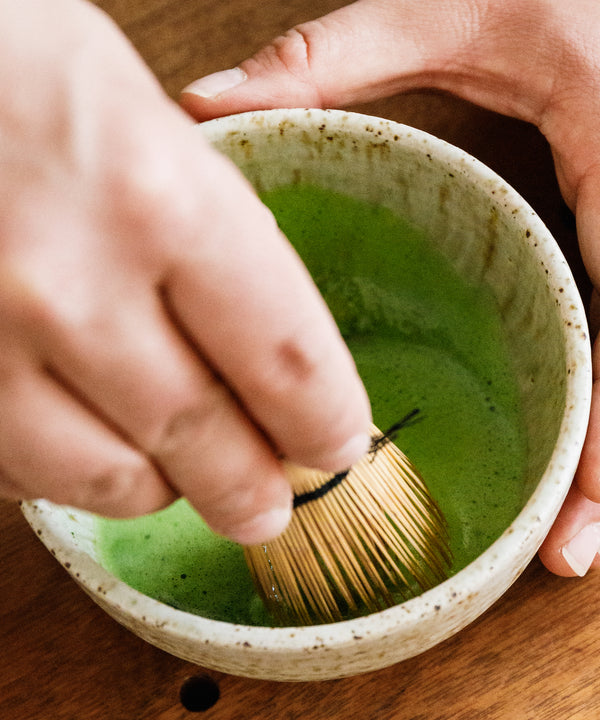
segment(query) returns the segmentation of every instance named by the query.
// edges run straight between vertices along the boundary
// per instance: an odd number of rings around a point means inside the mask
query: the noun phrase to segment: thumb
[[[540,558],[545,566],[552,572],[558,575],[569,577],[585,575],[589,569],[598,567],[600,563],[600,504],[592,502],[582,493],[577,484],[574,484],[553,526],[539,551]]]
[[[195,119],[202,120],[248,110],[268,109],[274,107],[332,107],[364,102],[422,85],[429,69],[442,67],[452,48],[456,48],[469,28],[469,18],[465,16],[464,3],[456,2],[424,4],[416,0],[360,0],[318,19],[295,27],[237,67],[212,74],[194,82],[182,91],[181,104]],[[432,21],[438,27],[452,29],[431,36]]]

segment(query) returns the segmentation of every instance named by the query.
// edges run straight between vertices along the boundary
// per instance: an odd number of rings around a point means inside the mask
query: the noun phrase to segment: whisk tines
[[[417,411],[413,411],[385,433],[371,426],[371,450],[348,471],[333,475],[292,465],[286,468],[295,493],[294,513],[289,526],[282,535],[265,545],[245,548],[246,560],[260,595],[272,614],[283,624],[310,624],[331,622],[380,610],[416,595],[446,579],[451,561],[448,534],[444,517],[417,471],[393,441],[396,432],[417,419]]]

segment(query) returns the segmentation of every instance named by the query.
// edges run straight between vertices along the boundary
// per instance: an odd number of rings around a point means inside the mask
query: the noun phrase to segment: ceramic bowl
[[[208,668],[249,677],[289,681],[323,680],[371,671],[414,656],[454,634],[484,612],[512,584],[533,557],[552,524],[571,483],[585,435],[591,392],[590,346],[584,311],[572,274],[553,238],[529,205],[497,175],[468,154],[423,132],[381,119],[339,111],[279,110],[244,114],[209,122],[199,128],[217,148],[233,159],[259,190],[302,180],[389,207],[423,228],[462,274],[487,282],[496,296],[516,360],[526,421],[528,462],[522,511],[496,542],[455,576],[413,600],[367,617],[327,625],[293,628],[260,628],[218,622],[179,611],[136,592],[103,569],[97,561],[93,518],[88,514],[42,501],[23,503],[23,513],[44,544],[88,594],[114,618],[142,638],[175,655]]]

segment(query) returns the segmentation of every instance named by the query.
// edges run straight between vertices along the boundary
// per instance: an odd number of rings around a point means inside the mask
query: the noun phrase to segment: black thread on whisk
[[[293,501],[293,507],[294,509],[314,500],[321,498],[342,482],[349,473],[350,468],[335,475],[329,480],[314,490],[303,493],[299,495],[295,495]]]
[[[378,436],[373,438],[369,452],[372,461],[376,453],[387,444],[394,441],[397,437],[400,430],[412,425],[423,419],[422,415],[418,416],[420,412],[419,408],[415,408],[406,415],[399,421],[393,424],[387,431],[383,432]]]
[[[402,429],[421,419],[416,417],[420,411],[416,407],[399,421],[391,426],[388,430],[373,438],[368,452],[373,460],[376,453],[388,443],[393,441],[397,436],[398,432]],[[321,498],[341,483],[349,473],[351,468],[336,474],[322,485],[313,490],[294,496],[293,503],[293,508],[295,509],[307,503]]]

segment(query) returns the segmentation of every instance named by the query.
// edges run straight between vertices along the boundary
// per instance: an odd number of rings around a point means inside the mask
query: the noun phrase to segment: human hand
[[[2,204],[0,221],[0,494],[6,497],[41,497],[115,516],[135,515],[157,509],[184,494],[214,529],[242,542],[260,542],[283,530],[291,511],[291,492],[278,457],[337,471],[354,462],[368,447],[369,404],[351,358],[306,270],[237,169],[209,147],[189,116],[165,96],[135,52],[108,18],[82,0],[0,0],[0,177]]]
[[[360,0],[318,20],[298,26],[235,68],[203,78],[183,91],[181,103],[198,120],[246,110],[276,107],[333,107],[369,101],[412,89],[433,87],[449,91],[492,110],[536,124],[548,139],[554,156],[558,180],[565,200],[576,214],[582,256],[594,286],[600,288],[600,85],[600,6],[596,0],[580,0],[576,4],[555,0],[506,0],[500,4],[480,0],[451,0],[441,3],[426,3],[419,0]],[[567,575],[584,574],[591,567],[600,565],[600,382],[595,382],[588,433],[573,488],[540,552],[543,563],[556,574]],[[600,341],[595,341],[593,359],[596,381],[600,376]]]

